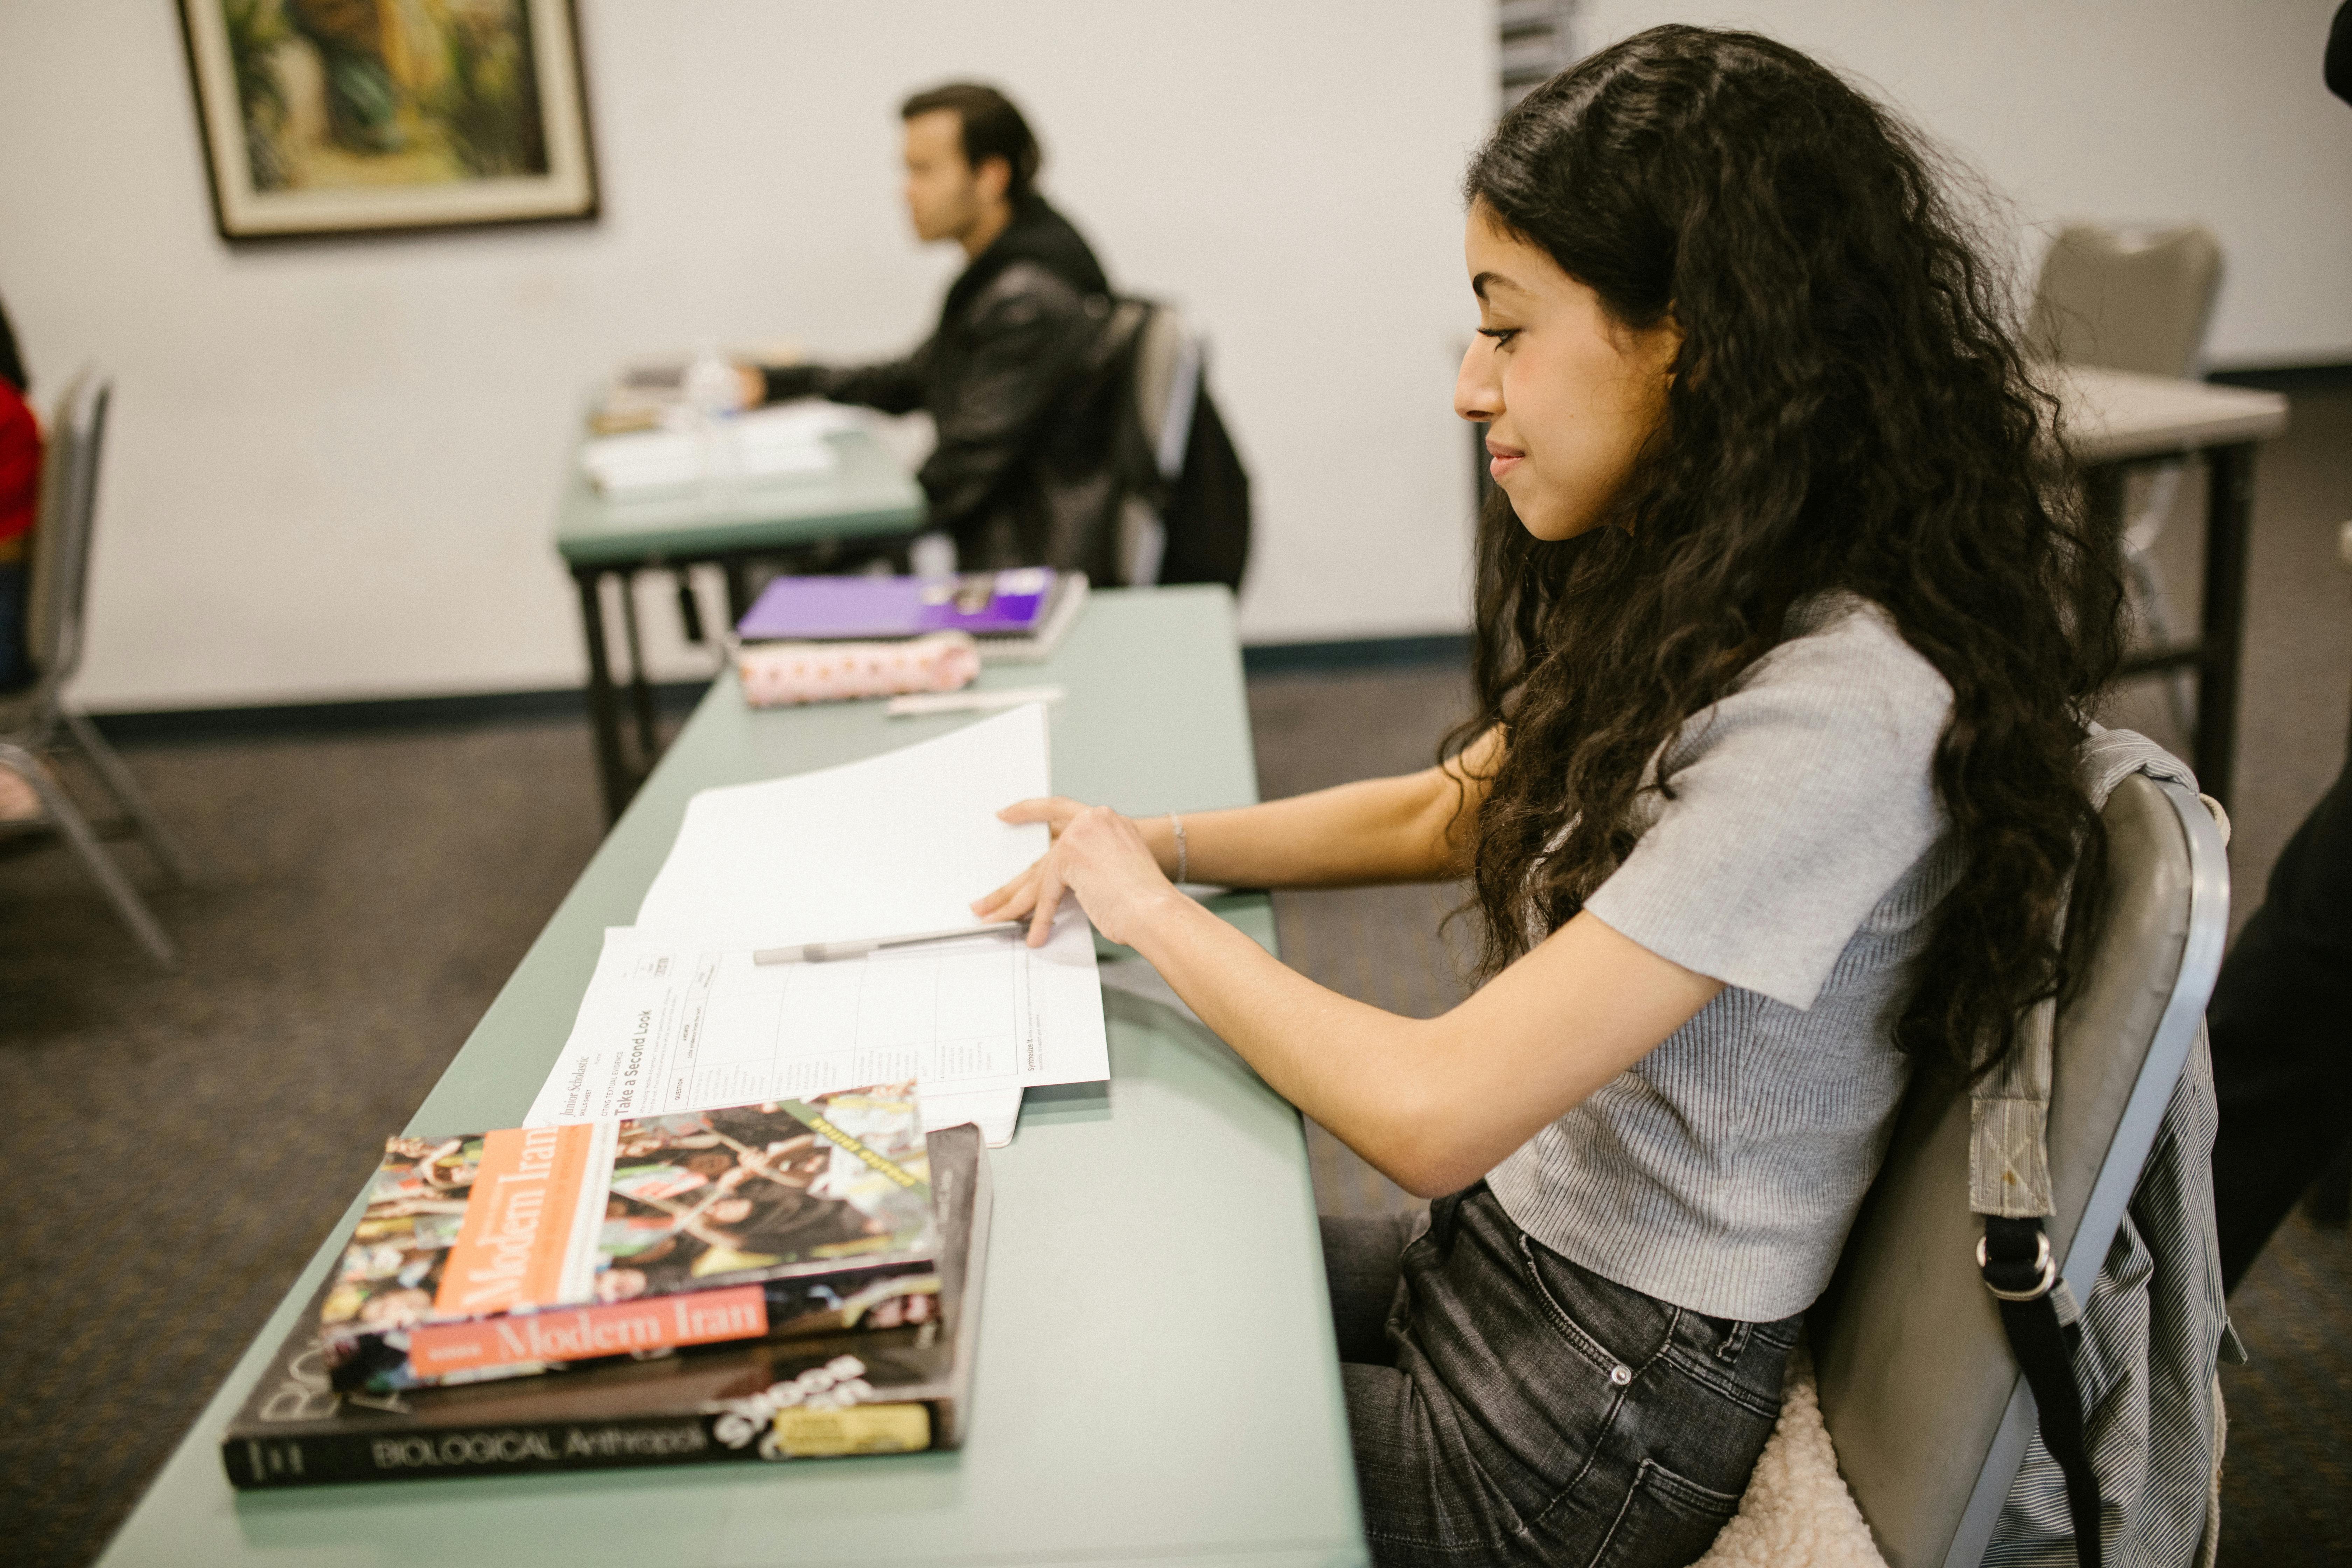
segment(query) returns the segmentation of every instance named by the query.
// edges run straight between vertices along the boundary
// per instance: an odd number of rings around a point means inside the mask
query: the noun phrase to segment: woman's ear
[[[1681,374],[1689,368],[1685,359],[1687,339],[1671,300],[1665,310],[1645,334],[1647,344],[1654,355],[1653,367],[1670,389]]]
[[[1666,381],[1671,385],[1682,365],[1685,334],[1675,312],[1674,302],[1670,300],[1665,310],[1653,331],[1657,333],[1660,356],[1659,367]]]

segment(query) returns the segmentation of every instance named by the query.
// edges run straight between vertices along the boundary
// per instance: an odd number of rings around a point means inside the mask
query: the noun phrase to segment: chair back
[[[87,369],[76,375],[58,400],[47,439],[37,520],[31,541],[26,610],[26,651],[41,693],[52,696],[77,669],[83,644],[84,613],[99,472],[110,395],[110,383]]]
[[[1181,476],[1201,381],[1202,343],[1173,306],[1152,302],[1139,328],[1134,353],[1132,395],[1137,428],[1159,482],[1153,489],[1163,494]],[[1168,543],[1164,519],[1153,502],[1131,489],[1123,500],[1118,521],[1118,579],[1127,585],[1148,586],[1157,583]]]
[[[1163,479],[1172,484],[1181,473],[1201,380],[1202,352],[1201,341],[1173,305],[1156,303],[1143,326],[1136,360],[1136,400],[1140,425],[1150,442],[1156,467]]]
[[[2170,377],[2192,377],[2198,371],[2221,274],[2221,250],[2214,234],[2200,225],[2135,230],[2079,224],[2058,233],[2042,264],[2029,325],[2029,341],[2040,355],[2061,362]]]
[[[1889,1152],[1858,1216],[1831,1288],[1811,1317],[1822,1412],[1853,1495],[1892,1568],[1977,1568],[2035,1429],[2034,1405],[1974,1259],[1982,1221],[1969,1210],[1970,1098],[1967,1085],[1922,1076],[1906,1100]],[[2103,812],[2108,846],[2109,902],[2081,985],[2057,1018],[2048,1142],[2056,1209],[2044,1226],[2068,1287],[2087,1300],[2194,1040],[2219,967],[2227,927],[2228,872],[2220,833],[2199,796],[2183,785],[2135,773],[2115,788]]]

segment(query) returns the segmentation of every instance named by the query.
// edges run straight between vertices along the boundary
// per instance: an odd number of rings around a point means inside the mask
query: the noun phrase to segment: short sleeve
[[[1949,688],[1875,605],[1856,603],[1851,611],[1759,658],[1740,687],[1685,727],[1669,776],[1673,797],[1654,796],[1657,813],[1625,860],[1584,906],[1610,928],[1672,963],[1799,1009],[1810,1008],[1851,939],[1896,882],[1934,847],[1944,825],[1933,788],[1933,757],[1950,707]]]

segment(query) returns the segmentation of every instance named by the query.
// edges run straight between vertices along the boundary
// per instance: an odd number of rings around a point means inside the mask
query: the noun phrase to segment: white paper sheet
[[[690,486],[710,481],[776,479],[789,475],[827,473],[838,464],[825,436],[856,425],[856,416],[833,405],[785,405],[714,420],[702,420],[682,406],[673,410],[679,423],[656,430],[611,436],[584,443],[580,462],[600,490],[609,494]]]
[[[1011,934],[992,934],[827,963],[759,965],[747,947],[720,947],[629,928],[612,928],[561,1058],[531,1108],[529,1125],[671,1113],[915,1078],[929,1093],[969,1096],[1019,1089],[1024,1063],[1043,1054],[1027,1034],[1039,1021],[1024,995],[1030,968]]]
[[[1005,1148],[1013,1137],[1022,1106],[1022,1089],[1017,1086],[1007,1089],[949,1093],[921,1092],[920,1102],[926,1129],[936,1130],[969,1122],[978,1127],[987,1148]]]
[[[929,1125],[976,1121],[992,1147],[1011,1139],[1023,1086],[1097,1081],[1109,1074],[1091,929],[1073,900],[1065,900],[1047,944],[1033,951],[1011,935],[986,936],[822,963],[754,965],[755,949],[973,925],[970,900],[1013,877],[1047,847],[1045,827],[1008,828],[993,814],[1013,800],[1049,793],[1045,710],[1033,706],[862,763],[766,783],[704,791],[690,802],[675,847],[641,905],[637,927],[612,929],[564,1049],[531,1109],[530,1122],[679,1111],[913,1076],[920,1082]]]
[[[753,408],[728,417],[722,423],[740,432],[746,440],[769,443],[817,441],[834,434],[865,428],[865,417],[852,407],[815,397]]]
[[[1066,905],[1046,947],[1033,951],[1006,932],[827,963],[757,965],[748,949],[660,936],[637,928],[612,928],[565,1046],[528,1114],[527,1125],[690,1110],[917,1078],[927,1127],[975,1123],[991,1147],[1004,1147],[1015,1128],[1024,1084],[1093,1080],[1108,1076],[1090,928],[1072,905]]]
[[[860,762],[795,776],[698,792],[688,804],[675,846],[639,906],[637,926],[671,934],[704,934],[756,947],[856,939],[977,924],[969,902],[1009,880],[1047,849],[1051,837],[1044,826],[1007,826],[994,814],[1016,800],[1050,794],[1045,709],[1035,705],[992,717],[938,738]]]

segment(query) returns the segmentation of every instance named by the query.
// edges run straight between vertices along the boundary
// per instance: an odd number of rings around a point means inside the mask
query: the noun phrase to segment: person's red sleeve
[[[32,527],[38,493],[42,447],[38,427],[28,406],[12,386],[0,382],[0,542],[20,537]]]

